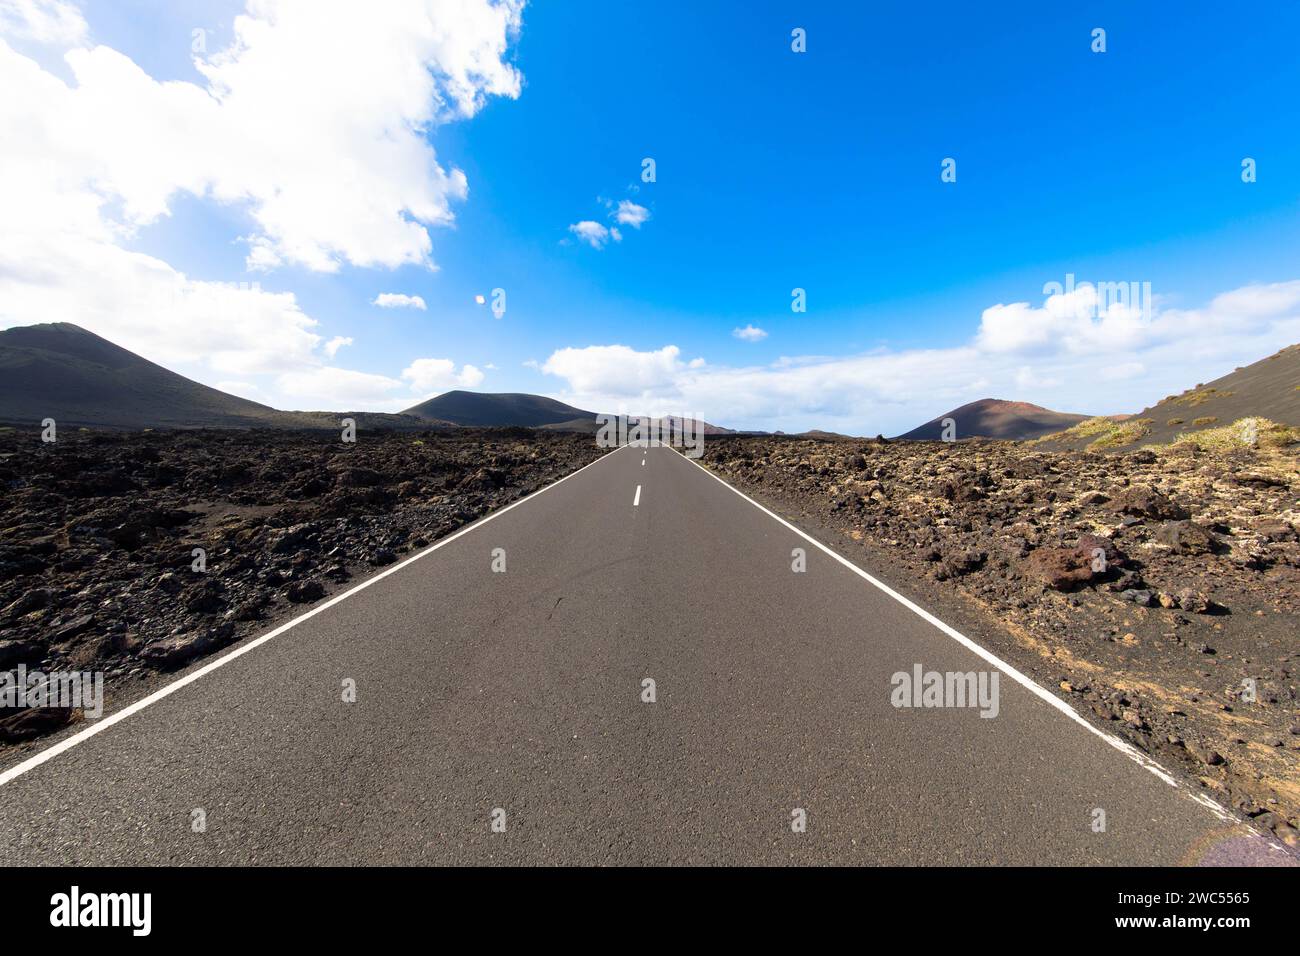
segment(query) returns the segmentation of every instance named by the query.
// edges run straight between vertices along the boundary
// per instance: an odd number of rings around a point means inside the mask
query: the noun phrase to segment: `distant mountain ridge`
[[[455,427],[519,427],[597,433],[597,414],[548,397],[523,393],[480,393],[454,389],[397,414],[344,411],[282,411],[196,382],[146,359],[70,322],[18,326],[0,332],[0,423],[35,425],[50,417],[61,425],[132,429],[155,428],[263,428],[336,429],[341,417],[353,417],[359,427],[418,430]],[[723,434],[729,431],[703,422],[705,434]]]
[[[597,414],[542,395],[452,390],[397,414],[339,411],[283,411],[206,386],[169,370],[74,324],[61,322],[0,329],[0,423],[35,425],[50,417],[62,425],[119,428],[266,428],[337,429],[341,417],[355,417],[358,427],[421,430],[458,427],[526,427],[596,434],[600,427]],[[1213,381],[1170,396],[1135,415],[1094,418],[1055,411],[1025,402],[983,399],[960,406],[898,437],[905,440],[941,440],[944,419],[954,419],[956,438],[1035,440],[1047,447],[1097,447],[1100,433],[1109,447],[1168,442],[1182,434],[1228,425],[1244,417],[1263,417],[1286,426],[1300,427],[1300,345],[1293,345]],[[741,434],[702,421],[705,435]],[[832,439],[840,436],[812,429],[806,437]]]
[[[401,414],[419,417],[429,416],[458,425],[483,427],[500,426],[524,426],[556,431],[569,431],[597,434],[603,425],[596,412],[583,410],[548,397],[524,393],[484,393],[452,390],[406,410]],[[702,421],[698,424],[704,435],[735,434],[730,430]],[[682,426],[682,416],[664,416],[661,427]],[[630,420],[634,422],[644,416],[631,415]],[[694,419],[686,419],[694,430]]]
[[[1057,412],[1031,403],[986,398],[966,404],[941,415],[897,438],[904,440],[939,440],[943,438],[944,419],[953,419],[955,426],[955,439],[960,440],[975,437],[1015,440],[1031,439],[1067,428],[1086,419],[1084,415]]]

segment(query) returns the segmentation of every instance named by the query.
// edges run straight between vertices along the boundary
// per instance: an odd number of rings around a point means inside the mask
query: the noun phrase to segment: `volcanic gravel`
[[[344,443],[338,433],[279,431],[115,432],[61,431],[57,443],[43,444],[39,431],[3,429],[0,437],[0,670],[103,671],[108,702],[137,696],[169,672],[250,635],[494,510],[558,479],[603,454],[590,437],[519,429],[465,429],[421,433],[359,432],[355,443]],[[81,718],[80,711],[52,708],[0,709],[0,747],[24,743]]]

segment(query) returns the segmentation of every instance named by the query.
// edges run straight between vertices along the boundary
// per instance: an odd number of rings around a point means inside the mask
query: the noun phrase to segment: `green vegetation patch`
[[[1145,419],[1133,419],[1122,422],[1112,423],[1113,427],[1090,443],[1089,448],[1099,448],[1116,447],[1131,444],[1148,435],[1153,419]]]
[[[1223,451],[1240,448],[1285,448],[1300,442],[1300,428],[1277,423],[1265,418],[1241,418],[1229,425],[1181,434],[1170,444],[1185,446],[1189,445],[1208,450]]]
[[[1152,419],[1131,419],[1123,421],[1117,421],[1109,417],[1099,416],[1082,421],[1062,431],[1047,435],[1034,440],[1028,444],[1084,441],[1090,439],[1088,448],[1102,448],[1122,446],[1134,442],[1148,434]]]
[[[1233,395],[1233,391],[1221,391],[1212,387],[1204,387],[1190,390],[1179,396],[1165,400],[1170,404],[1193,408],[1217,398],[1226,398]]]

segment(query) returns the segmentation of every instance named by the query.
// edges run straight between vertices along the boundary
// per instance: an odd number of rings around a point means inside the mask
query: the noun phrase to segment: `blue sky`
[[[957,404],[990,395],[1089,413],[1129,412],[1296,341],[1300,325],[1297,201],[1300,8],[1284,3],[1252,8],[1250,16],[1215,3],[1153,4],[938,4],[533,2],[495,33],[487,0],[482,21],[442,21],[450,41],[405,52],[366,39],[353,11],[319,4],[315,16],[358,40],[318,67],[328,95],[381,114],[399,100],[397,127],[410,126],[410,109],[380,65],[408,56],[438,74],[499,39],[491,70],[472,109],[415,124],[438,170],[463,173],[468,190],[444,197],[448,221],[431,222],[406,207],[366,208],[367,197],[405,174],[377,154],[340,155],[327,101],[313,97],[311,54],[291,47],[293,70],[238,73],[250,99],[292,104],[270,120],[318,149],[286,160],[252,137],[240,148],[256,159],[242,180],[185,156],[163,167],[177,120],[156,123],[141,135],[164,183],[162,213],[119,216],[145,188],[121,170],[95,180],[101,219],[130,224],[115,246],[159,260],[189,281],[291,295],[296,317],[258,312],[250,322],[295,323],[315,344],[286,344],[279,367],[259,351],[241,367],[237,343],[214,361],[211,329],[186,341],[175,325],[212,323],[207,312],[120,327],[100,304],[57,299],[66,319],[83,323],[197,378],[282,407],[401,408],[446,387],[547,393],[593,409],[695,413],[731,427],[900,432]],[[231,48],[240,3],[153,4],[86,2],[83,31],[55,38],[11,30],[11,55],[31,57],[73,92],[90,93],[91,79],[67,64],[65,46],[111,47],[153,80],[215,89],[194,62],[193,30],[203,28],[207,59]],[[1146,315],[1066,316],[1045,301],[1043,285],[1072,273],[1081,281],[1151,283],[1155,305]],[[96,79],[127,115],[166,115],[171,90]],[[393,242],[366,229],[381,217],[425,229],[431,245],[424,261],[394,263]],[[7,324],[50,320],[47,301],[26,289],[0,317]],[[270,215],[263,198],[306,179],[301,202]],[[260,233],[278,250],[273,268],[249,268],[250,248]],[[597,249],[569,227],[586,220],[620,232]],[[371,303],[381,292],[421,297],[426,309],[381,309]],[[293,0],[269,0],[252,10],[272,31]],[[639,229],[613,219],[618,201],[633,202],[649,216]],[[498,320],[474,296],[505,288],[507,311]],[[286,253],[300,237],[323,245],[330,272],[320,259]],[[316,209],[346,204],[350,220],[316,223]],[[640,182],[642,158],[655,159],[657,182]],[[955,158],[957,182],[940,182],[940,163]],[[807,312],[790,311],[793,288],[806,289]],[[1257,182],[1242,182],[1243,157],[1257,161]],[[806,30],[807,52],[791,51],[792,29]],[[1096,27],[1106,30],[1104,54],[1091,51]],[[767,333],[755,341],[732,334],[750,325]],[[443,364],[404,374],[420,358]],[[353,122],[356,138],[377,133]]]

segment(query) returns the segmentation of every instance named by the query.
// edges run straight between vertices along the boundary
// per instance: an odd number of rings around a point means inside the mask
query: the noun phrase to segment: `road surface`
[[[389,573],[41,763],[0,777],[0,864],[1174,864],[1247,834],[1002,672],[996,718],[969,707],[903,708],[890,703],[895,672],[992,672],[991,663],[670,448],[620,449]],[[792,571],[794,548],[806,551],[806,572]],[[355,702],[344,702],[346,681],[355,681]]]

